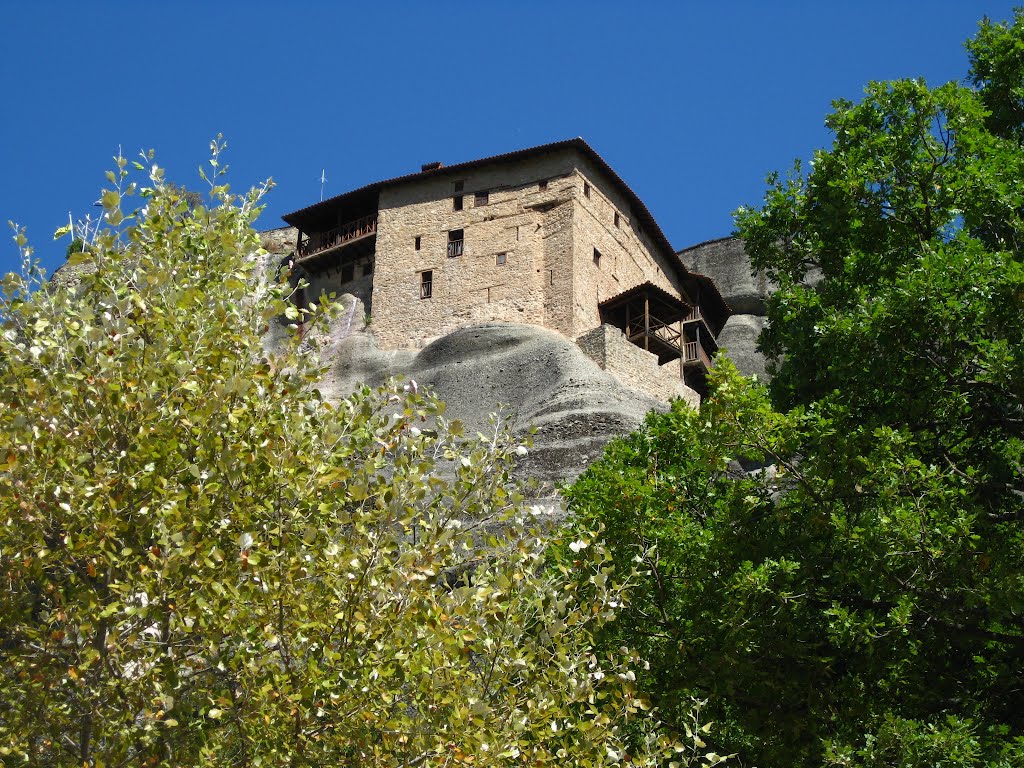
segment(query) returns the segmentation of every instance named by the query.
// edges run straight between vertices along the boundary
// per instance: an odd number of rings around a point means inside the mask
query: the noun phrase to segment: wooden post
[[[679,371],[681,380],[685,381],[684,373],[685,349],[685,345],[686,341],[684,331],[684,320],[682,319],[678,322],[679,330],[679,338],[678,342],[680,346]]]
[[[645,294],[644,318],[645,322],[645,330],[644,345],[645,351],[649,351],[650,318],[649,300],[649,296]]]

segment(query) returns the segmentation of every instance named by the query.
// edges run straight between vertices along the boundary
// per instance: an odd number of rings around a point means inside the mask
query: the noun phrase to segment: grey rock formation
[[[533,450],[517,465],[517,475],[550,484],[575,478],[600,453],[607,442],[636,428],[649,410],[664,406],[627,388],[591,361],[577,346],[556,332],[535,326],[496,323],[473,326],[442,337],[420,350],[380,351],[368,327],[347,325],[346,316],[363,317],[358,300],[348,294],[340,298],[343,308],[326,337],[313,342],[324,346],[322,353],[332,366],[321,388],[328,398],[340,398],[363,383],[375,386],[398,374],[430,389],[448,404],[446,416],[463,420],[471,432],[486,430],[490,414],[500,409],[518,435],[525,436],[530,429],[535,429]]]
[[[744,375],[756,375],[759,380],[766,382],[769,378],[765,368],[766,359],[758,347],[758,340],[761,332],[765,326],[766,318],[758,314],[734,314],[728,321],[717,339],[718,343],[728,357]]]
[[[742,374],[756,376],[763,381],[767,380],[764,356],[757,347],[758,337],[766,322],[766,298],[776,288],[761,271],[753,270],[741,240],[735,237],[727,237],[704,242],[680,251],[678,255],[688,269],[711,277],[733,312],[718,338],[719,344]]]

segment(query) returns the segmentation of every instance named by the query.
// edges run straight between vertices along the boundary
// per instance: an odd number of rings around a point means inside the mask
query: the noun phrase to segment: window
[[[594,248],[593,253],[593,262],[596,266],[600,267],[601,259],[601,255],[600,251],[596,248]]]
[[[584,182],[584,189],[583,187],[584,196],[589,199],[591,195],[591,189],[589,183]]]
[[[414,246],[417,251],[421,249],[421,236],[416,236],[414,242]]]
[[[545,179],[538,182],[538,190],[543,191],[547,190],[548,186],[548,180]]]
[[[349,263],[342,266],[341,273],[341,280],[343,283],[352,281],[355,275],[355,267],[354,263]]]
[[[464,247],[463,230],[458,229],[449,231],[448,236],[448,240],[447,253],[448,257],[457,257],[463,254]]]
[[[461,193],[464,189],[464,181],[455,181],[454,184],[454,193]]]
[[[372,274],[373,270],[373,261],[366,261],[362,267],[362,276],[367,276]]]
[[[459,211],[463,210],[463,195],[457,195],[453,197],[453,210]]]
[[[621,227],[620,226],[620,216],[618,212],[615,212],[614,217],[614,226],[617,228]]]
[[[421,278],[420,287],[420,299],[428,299],[432,297],[432,271],[425,271],[420,273]]]
[[[498,253],[495,257],[495,265],[500,266],[505,265],[507,260],[507,253]]]
[[[477,207],[484,206],[488,205],[489,199],[489,192],[485,190],[486,191],[479,191],[475,193],[474,202],[474,206]]]

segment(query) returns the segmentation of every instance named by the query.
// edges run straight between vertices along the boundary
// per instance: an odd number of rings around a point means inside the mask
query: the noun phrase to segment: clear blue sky
[[[612,2],[308,2],[36,2],[6,2],[0,36],[3,112],[0,121],[0,223],[10,218],[26,226],[39,256],[50,271],[61,263],[66,240],[54,245],[51,232],[69,218],[90,212],[118,144],[129,157],[152,146],[172,179],[198,189],[195,167],[206,159],[209,140],[220,131],[228,141],[233,185],[240,189],[270,176],[277,182],[259,226],[278,227],[282,214],[319,200],[321,168],[326,170],[328,197],[379,179],[415,171],[426,161],[458,162],[576,136],[583,136],[645,201],[676,248],[731,233],[731,210],[762,199],[765,175],[830,142],[822,121],[834,97],[858,98],[866,81],[920,75],[933,84],[963,78],[967,64],[961,43],[974,33],[979,18],[1009,19],[1014,3],[994,0],[872,0]],[[16,266],[15,246],[6,235],[0,243],[0,273]]]

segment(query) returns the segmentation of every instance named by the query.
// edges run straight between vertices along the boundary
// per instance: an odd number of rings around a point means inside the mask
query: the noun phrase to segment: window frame
[[[463,228],[448,230],[447,254],[448,258],[455,258],[463,255],[465,243],[465,233]]]

